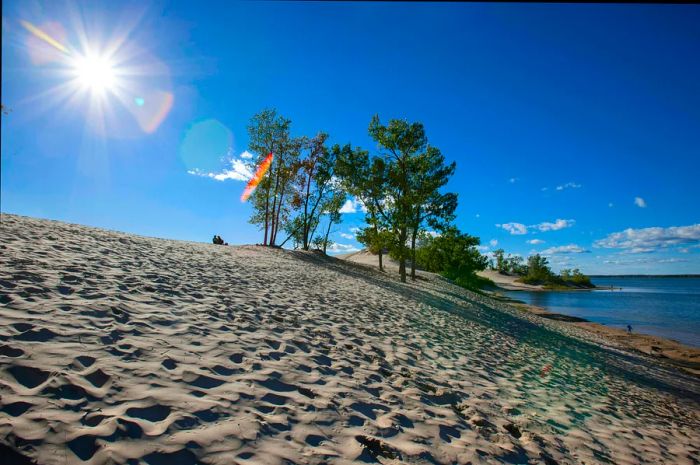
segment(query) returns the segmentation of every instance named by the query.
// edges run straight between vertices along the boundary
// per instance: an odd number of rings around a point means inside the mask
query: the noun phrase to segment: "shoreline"
[[[700,348],[695,348],[667,338],[639,333],[628,334],[625,330],[610,327],[577,317],[551,312],[545,308],[527,304],[524,302],[499,293],[499,291],[560,292],[566,292],[570,290],[546,289],[541,286],[536,286],[519,283],[512,284],[508,281],[514,281],[517,277],[497,274],[489,269],[478,274],[490,279],[496,283],[496,289],[483,289],[484,294],[498,301],[509,305],[521,311],[552,321],[556,321],[567,326],[582,329],[593,337],[586,337],[587,342],[595,343],[601,338],[609,345],[636,354],[640,354],[651,357],[658,364],[669,365],[695,377],[700,377]],[[363,251],[338,256],[337,258],[374,268],[378,268],[377,257]],[[387,270],[397,270],[399,265],[389,258],[385,257],[384,265]],[[589,289],[569,289],[573,291],[590,291],[611,290],[607,287],[597,287]],[[492,279],[491,274],[501,278],[499,283]]]
[[[490,297],[508,304],[521,311],[536,315],[549,320],[553,320],[582,329],[608,341],[613,345],[628,351],[639,353],[649,356],[661,363],[669,363],[689,374],[700,377],[700,348],[695,348],[667,338],[640,333],[628,333],[624,330],[608,326],[578,317],[552,312],[543,307],[536,306],[493,292],[489,292]]]

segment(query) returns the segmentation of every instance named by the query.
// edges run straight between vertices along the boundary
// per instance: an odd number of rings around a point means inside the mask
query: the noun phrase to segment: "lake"
[[[614,286],[614,290],[537,292],[521,291],[506,291],[505,295],[532,305],[543,307],[552,312],[579,317],[608,326],[625,329],[629,323],[633,328],[633,332],[649,334],[675,340],[688,345],[700,347],[700,277],[645,278],[641,277],[591,277],[594,284],[607,287]]]

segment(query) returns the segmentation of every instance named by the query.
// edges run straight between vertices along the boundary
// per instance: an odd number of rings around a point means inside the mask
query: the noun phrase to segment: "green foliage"
[[[566,284],[572,285],[576,287],[588,287],[586,288],[594,287],[589,277],[580,272],[578,268],[572,270],[564,269],[561,270],[560,275],[561,280]]]
[[[299,162],[298,174],[295,179],[295,188],[291,202],[294,209],[300,212],[286,229],[294,241],[295,245],[299,246],[305,250],[309,249],[313,235],[320,222],[324,207],[335,194],[333,179],[336,158],[334,152],[329,150],[325,145],[328,135],[320,132],[316,137],[309,139],[304,138],[302,144],[304,150],[308,153]]]
[[[427,225],[441,230],[452,220],[457,201],[455,194],[440,194],[439,189],[446,184],[455,167],[454,163],[446,166],[444,157],[437,148],[428,146],[423,124],[391,119],[386,126],[380,122],[379,117],[375,115],[369,125],[369,134],[378,145],[379,153],[372,157],[365,151],[346,146],[338,149],[338,174],[348,191],[360,199],[367,208],[367,221],[373,232],[365,237],[371,245],[381,237],[381,245],[372,246],[380,251],[385,245],[398,261],[402,281],[406,282],[406,262],[414,253],[418,234]]]
[[[507,269],[505,259],[505,251],[502,249],[497,249],[493,251],[493,255],[495,260],[495,270],[501,273],[506,273]]]
[[[274,159],[270,168],[251,196],[253,212],[249,222],[258,225],[260,229],[264,231],[263,245],[275,245],[278,231],[284,229],[285,223],[289,216],[290,210],[289,205],[291,197],[288,193],[291,182],[295,176],[299,166],[298,162],[301,146],[301,140],[291,138],[289,133],[291,121],[277,114],[275,109],[266,109],[252,117],[248,127],[249,143],[248,149],[257,155],[250,163],[249,167],[253,172],[269,153],[273,153]]]
[[[557,289],[564,289],[572,287],[585,288],[590,288],[594,287],[589,277],[582,274],[579,269],[570,270],[566,269],[561,270],[560,275],[554,274],[549,267],[547,259],[537,254],[528,257],[528,268],[527,273],[520,281],[527,284],[542,285],[548,288]]]
[[[522,278],[522,282],[530,284],[543,284],[552,280],[553,274],[549,266],[547,258],[537,254],[535,254],[528,257],[527,275]]]
[[[488,261],[486,257],[481,255],[476,247],[480,244],[479,238],[462,233],[456,227],[449,227],[440,235],[435,237],[427,236],[422,239],[420,246],[416,252],[416,264],[427,271],[439,273],[460,285],[472,288],[477,285],[480,281],[476,274],[477,272],[485,269]]]
[[[356,235],[357,241],[364,245],[369,252],[376,255],[389,248],[391,242],[392,236],[389,231],[377,229],[371,226],[369,226],[359,230]]]

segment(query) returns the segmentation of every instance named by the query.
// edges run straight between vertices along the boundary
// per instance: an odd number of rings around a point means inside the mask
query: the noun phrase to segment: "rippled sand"
[[[421,274],[419,282],[402,286],[395,276],[315,254],[250,246],[227,247],[140,237],[87,227],[2,214],[0,240],[0,443],[42,464],[252,464],[381,462],[390,463],[698,464],[700,382],[650,359],[584,340],[591,335],[458,288],[433,275]]]

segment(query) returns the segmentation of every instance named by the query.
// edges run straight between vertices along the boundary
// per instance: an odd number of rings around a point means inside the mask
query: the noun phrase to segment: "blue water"
[[[575,316],[612,327],[626,329],[628,324],[633,327],[633,331],[672,339],[691,346],[700,347],[700,278],[647,278],[625,277],[598,277],[591,280],[598,286],[613,286],[616,290],[538,292],[518,291],[505,292],[509,297],[545,308],[552,312]]]

